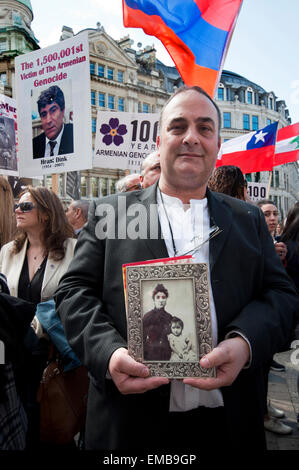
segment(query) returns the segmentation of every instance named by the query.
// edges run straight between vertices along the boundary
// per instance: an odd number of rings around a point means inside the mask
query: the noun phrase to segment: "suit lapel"
[[[210,260],[210,268],[211,272],[222,250],[229,235],[231,225],[232,221],[232,214],[230,209],[224,202],[222,197],[220,193],[215,194],[208,190],[207,191],[207,195],[210,214],[211,221],[211,225],[216,225],[223,231],[210,240],[209,244]]]
[[[41,296],[44,297],[45,295],[45,291],[50,281],[56,273],[59,266],[60,266],[61,262],[62,261],[54,261],[53,259],[49,258],[49,254],[48,257],[46,264],[46,266],[43,280]]]

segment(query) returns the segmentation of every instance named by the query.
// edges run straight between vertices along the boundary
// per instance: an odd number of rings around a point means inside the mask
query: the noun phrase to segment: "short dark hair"
[[[195,85],[194,86],[190,86],[184,85],[176,90],[169,98],[163,106],[163,107],[160,114],[159,125],[159,132],[160,130],[161,132],[163,115],[166,107],[171,102],[173,98],[180,94],[184,92],[191,91],[195,91],[205,96],[214,106],[217,112],[218,118],[218,133],[220,136],[221,124],[221,113],[219,108],[215,102],[214,101],[203,88],[200,87]]]
[[[263,205],[270,204],[274,205],[276,208],[277,206],[273,200],[269,199],[262,199],[258,201],[257,200],[256,205],[261,208]]]
[[[41,93],[37,102],[39,114],[41,110],[41,109],[54,102],[57,103],[61,110],[65,110],[65,102],[64,95],[62,91],[58,86],[54,85],[43,91]]]
[[[153,291],[152,297],[154,300],[155,295],[159,292],[163,292],[166,296],[167,298],[169,294],[168,295],[168,290],[165,288],[163,284],[157,284],[157,285]]]
[[[170,322],[170,324],[175,323],[179,323],[182,329],[184,328],[184,324],[182,320],[179,318],[174,316],[174,318],[173,316]]]

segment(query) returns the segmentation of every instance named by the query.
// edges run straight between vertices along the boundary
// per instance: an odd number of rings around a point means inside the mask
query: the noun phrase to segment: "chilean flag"
[[[278,130],[275,150],[274,161],[274,166],[280,165],[286,163],[293,162],[299,160],[299,123],[295,123],[295,124],[287,126]]]
[[[216,167],[224,165],[231,165],[238,166],[244,174],[249,173],[263,171],[271,171],[273,168],[273,164],[276,138],[278,123],[276,122],[261,129],[229,140],[221,145],[221,146],[216,163]]]
[[[243,0],[123,0],[123,18],[125,27],[141,27],[146,34],[155,36],[162,42],[172,58],[185,84],[201,86],[213,98],[219,81],[225,57],[241,6]]]

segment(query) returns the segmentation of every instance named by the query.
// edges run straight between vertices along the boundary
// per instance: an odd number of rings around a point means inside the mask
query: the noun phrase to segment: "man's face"
[[[64,110],[61,110],[60,106],[55,102],[51,103],[40,109],[40,115],[43,129],[46,135],[49,140],[53,140],[57,137],[61,130],[63,125],[64,114]]]
[[[132,174],[132,176],[131,174],[129,179],[128,177],[128,181],[126,185],[126,191],[132,191],[140,189],[140,184],[139,175],[137,174]]]
[[[76,209],[73,204],[72,202],[65,213],[69,224],[73,226],[77,222],[76,217]]]
[[[207,97],[193,90],[189,90],[179,94],[171,100],[164,110],[160,133],[159,144],[161,170],[160,185],[161,189],[168,186],[174,190],[198,190],[200,187],[205,192],[208,180],[214,168],[220,145],[220,139],[218,135],[218,117],[217,110]]]
[[[160,162],[160,158],[159,154],[155,154],[149,157],[148,156],[148,161],[144,170],[143,175],[140,175],[140,179],[143,190],[144,189],[152,185],[159,179],[161,171]]]

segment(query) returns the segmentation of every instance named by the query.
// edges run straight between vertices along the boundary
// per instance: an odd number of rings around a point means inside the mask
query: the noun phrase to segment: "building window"
[[[245,103],[245,90],[241,90],[240,93],[240,102]]]
[[[124,111],[124,98],[120,98],[119,96],[118,101],[118,110],[120,111]]]
[[[1,38],[0,41],[0,53],[7,50],[8,49],[7,45],[7,41],[6,38]]]
[[[254,182],[260,182],[260,172],[256,172],[254,176]]]
[[[124,79],[124,72],[122,71],[118,71],[118,82],[119,82],[123,83]]]
[[[233,99],[233,93],[231,89],[230,88],[226,88],[226,100],[228,101],[232,101]]]
[[[90,62],[90,74],[95,74],[95,63],[94,62]]]
[[[265,107],[268,107],[268,97],[266,96],[264,96],[264,103]]]
[[[100,77],[104,77],[105,71],[105,69],[103,65],[98,64],[98,76]]]
[[[114,109],[115,107],[114,100],[114,96],[112,95],[108,95],[108,108],[110,109]]]
[[[274,174],[275,178],[275,187],[278,188],[279,188],[279,171],[275,170]]]
[[[149,113],[149,104],[145,103],[143,103],[142,110],[143,113]]]
[[[142,110],[141,106],[141,102],[138,102],[138,113],[141,113],[141,108]]]
[[[115,194],[116,191],[115,186],[117,181],[118,180],[114,178],[110,180],[110,194]]]
[[[7,84],[7,75],[4,71],[3,73],[0,73],[0,80],[4,85],[5,87]]]
[[[105,196],[108,195],[108,178],[100,178],[100,190],[101,196]]]
[[[250,129],[250,125],[249,114],[243,114],[243,128],[244,130],[248,130]]]
[[[273,109],[273,99],[271,96],[269,99],[269,107],[272,111]]]
[[[258,130],[259,128],[259,123],[258,116],[253,115],[252,118],[252,130]]]
[[[224,99],[224,88],[220,87],[218,87],[218,97],[217,95],[218,100],[219,100],[223,101]]]
[[[97,198],[99,197],[99,178],[97,177],[91,177],[91,185],[92,197]]]
[[[96,103],[96,93],[95,91],[91,91],[91,105],[94,105],[95,107]]]
[[[271,119],[267,118],[267,125],[271,125],[272,122]]]
[[[252,104],[253,100],[252,102],[252,93],[251,91],[247,91],[247,102],[248,104]]]
[[[106,103],[105,105],[105,94],[103,93],[99,93],[99,106],[101,107],[105,107]]]
[[[226,128],[231,128],[231,113],[229,112],[224,112],[223,115],[223,127]]]
[[[85,176],[81,176],[81,197],[87,197],[87,178]]]
[[[114,78],[114,69],[112,68],[108,68],[107,71],[107,78],[111,80],[115,79]]]
[[[96,118],[94,117],[92,117],[92,133],[96,133]]]

